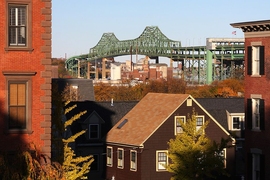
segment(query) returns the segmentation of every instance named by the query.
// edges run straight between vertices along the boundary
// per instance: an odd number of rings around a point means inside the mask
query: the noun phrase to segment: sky
[[[113,32],[119,40],[127,40],[134,39],[140,36],[146,26],[157,26],[169,39],[180,41],[183,47],[188,46],[205,45],[206,38],[243,38],[245,34],[239,29],[234,28],[229,24],[233,23],[262,20],[270,20],[270,0],[187,0],[108,0],[52,0],[52,57],[57,58],[70,58],[70,57],[89,53],[90,48],[94,47],[99,41],[103,33]],[[236,30],[236,35],[231,34]]]

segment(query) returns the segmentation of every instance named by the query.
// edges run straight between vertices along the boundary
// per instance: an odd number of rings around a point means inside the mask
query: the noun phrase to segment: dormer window
[[[89,124],[89,139],[98,139],[99,137],[99,124]]]

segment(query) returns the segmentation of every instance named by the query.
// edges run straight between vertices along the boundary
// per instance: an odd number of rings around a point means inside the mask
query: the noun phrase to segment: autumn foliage
[[[190,94],[195,98],[224,97],[234,97],[244,93],[244,81],[236,79],[229,79],[221,81],[214,81],[211,85],[195,86],[191,86],[186,84],[186,82],[180,79],[172,79],[167,81],[163,80],[154,80],[132,86],[128,83],[123,84],[116,86],[112,86],[111,84],[99,83],[94,86],[95,96],[96,101],[110,101],[112,98],[117,101],[124,101],[139,100],[144,97],[147,93],[151,92],[164,93],[178,93],[185,94],[183,93]]]

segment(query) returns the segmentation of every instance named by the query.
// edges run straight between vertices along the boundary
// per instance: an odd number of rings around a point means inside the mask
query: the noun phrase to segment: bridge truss
[[[145,55],[156,60],[158,64],[158,57],[167,57],[171,59],[171,67],[173,62],[182,63],[182,68],[179,72],[181,73],[181,77],[185,79],[188,83],[208,84],[215,80],[222,80],[231,77],[239,77],[243,76],[244,64],[244,39],[234,38],[217,38],[215,39],[207,38],[205,46],[181,47],[181,42],[171,40],[164,35],[157,26],[147,26],[143,32],[138,38],[131,40],[124,40],[122,41],[118,40],[114,33],[104,33],[97,45],[90,49],[89,54],[85,54],[72,57],[66,60],[66,68],[73,74],[87,78],[89,78],[89,72],[95,72],[97,67],[97,62],[100,62],[102,58],[112,59],[115,57],[125,55],[134,55],[136,54]],[[95,64],[94,69],[90,67],[88,63]]]

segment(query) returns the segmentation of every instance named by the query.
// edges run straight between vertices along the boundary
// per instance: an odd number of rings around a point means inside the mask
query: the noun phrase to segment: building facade
[[[27,149],[31,144],[35,145],[38,151],[49,157],[51,156],[51,73],[52,69],[51,64],[51,9],[52,5],[51,0],[41,0],[37,1],[27,0],[2,0],[0,3],[0,129],[1,127],[0,135],[1,151],[6,151],[10,152],[14,151]]]
[[[264,20],[262,21],[255,21],[235,23],[231,24],[233,27],[242,29],[245,36],[245,104],[245,119],[246,123],[245,128],[245,140],[246,144],[245,151],[246,169],[245,179],[252,180],[257,180],[270,179],[270,166],[268,165],[270,162],[270,146],[268,145],[270,142],[270,135],[269,131],[270,127],[270,94],[268,89],[270,85],[270,71],[268,67],[270,67],[270,20]]]

